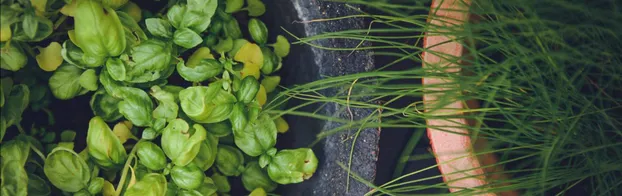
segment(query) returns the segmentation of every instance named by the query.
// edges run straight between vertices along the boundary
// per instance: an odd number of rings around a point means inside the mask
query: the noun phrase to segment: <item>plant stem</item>
[[[115,190],[115,194],[116,196],[120,196],[123,188],[129,167],[132,161],[135,157],[135,153],[138,145],[134,145],[123,168],[121,177],[116,189]],[[141,142],[142,140],[142,139],[138,141],[137,144]]]
[[[408,142],[404,148],[397,163],[393,174],[393,178],[396,178],[402,175],[403,172],[406,164],[409,160],[410,156],[425,132],[425,130],[418,130],[413,133]]]

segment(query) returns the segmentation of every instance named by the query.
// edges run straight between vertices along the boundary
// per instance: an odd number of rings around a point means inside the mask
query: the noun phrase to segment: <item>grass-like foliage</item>
[[[329,50],[369,50],[375,54],[393,57],[395,61],[386,65],[377,65],[376,71],[328,78],[288,89],[280,95],[282,99],[305,99],[305,104],[340,103],[343,109],[362,108],[375,110],[368,118],[350,119],[300,111],[296,107],[286,111],[271,111],[280,114],[299,115],[341,122],[344,126],[320,133],[317,140],[339,131],[375,127],[390,128],[410,128],[414,131],[426,128],[425,119],[441,118],[445,119],[454,118],[459,112],[461,117],[472,120],[475,125],[465,127],[474,139],[485,138],[488,142],[478,153],[495,153],[499,158],[498,165],[505,168],[502,174],[509,177],[505,180],[497,180],[486,186],[454,193],[458,195],[467,195],[515,190],[525,195],[548,195],[572,193],[583,193],[587,195],[622,195],[622,82],[622,2],[606,0],[585,1],[581,0],[473,0],[469,11],[473,18],[471,22],[449,29],[428,25],[429,2],[413,0],[387,1],[350,0],[343,3],[361,6],[376,14],[364,12],[349,17],[365,18],[371,21],[369,29],[355,29],[337,32],[329,32],[311,37],[299,38],[298,43],[324,48],[314,44],[317,39],[341,39],[360,40],[362,44],[354,48],[325,48]],[[455,101],[478,100],[480,107],[441,115],[430,115],[422,111],[422,102],[415,102],[406,107],[390,107],[391,103],[404,98],[419,98],[433,86],[423,86],[419,83],[406,83],[398,81],[419,79],[425,77],[444,77],[453,83],[439,104]],[[460,73],[439,73],[438,66],[421,67],[421,53],[426,51],[418,41],[414,44],[402,40],[420,40],[426,34],[435,33],[453,37],[464,46],[468,53],[461,57],[447,57],[449,61],[463,65]],[[421,171],[405,174],[383,185],[366,184],[375,188],[369,195],[402,195],[428,189],[447,190],[447,184],[430,184],[424,182],[441,176],[412,180],[403,180]],[[410,62],[413,68],[394,71],[388,68],[399,62]],[[336,96],[325,96],[321,92],[326,89],[341,89]],[[308,22],[343,19],[335,18]],[[344,167],[347,171],[350,164],[344,163]],[[363,181],[352,172],[353,178]],[[426,169],[434,169],[435,164]]]

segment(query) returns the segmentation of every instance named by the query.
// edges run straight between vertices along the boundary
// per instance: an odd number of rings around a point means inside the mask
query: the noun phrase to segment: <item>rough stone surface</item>
[[[271,36],[277,34],[286,34],[281,27],[299,37],[303,37],[315,35],[325,32],[331,32],[350,29],[366,29],[365,22],[361,19],[350,19],[326,22],[300,23],[315,19],[323,19],[355,14],[356,11],[341,4],[312,0],[277,0],[267,2],[268,12],[261,19],[267,23]],[[299,184],[281,186],[277,192],[283,195],[362,195],[368,192],[370,188],[350,177],[349,189],[346,190],[347,171],[337,164],[347,165],[353,138],[357,130],[355,129],[336,134],[328,137],[313,146],[314,150],[320,161],[317,172],[309,181]],[[301,84],[330,76],[335,76],[372,70],[374,66],[371,54],[367,52],[329,51],[311,47],[306,45],[292,45],[292,50],[284,63],[281,75],[286,85]],[[289,133],[280,136],[278,146],[287,148],[308,147],[315,140],[318,133],[332,129],[342,124],[301,117],[286,116],[291,128]],[[352,171],[368,181],[374,182],[378,152],[379,130],[375,129],[362,130],[358,138],[353,152]],[[343,107],[336,104],[327,104],[321,111],[324,115],[338,116],[344,119],[349,119],[350,115]],[[329,40],[323,40],[313,43],[327,47],[355,47],[359,41]],[[373,111],[352,109],[353,119],[359,119],[367,116]],[[322,92],[328,95],[335,94],[337,89]],[[318,106],[304,108],[310,111],[316,110]],[[298,102],[291,102],[289,106],[295,106]]]

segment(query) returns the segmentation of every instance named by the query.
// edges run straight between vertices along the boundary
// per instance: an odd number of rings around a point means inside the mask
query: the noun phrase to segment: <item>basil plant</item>
[[[0,0],[0,70],[0,190],[2,195],[206,195],[228,195],[239,180],[248,194],[265,195],[277,189],[278,184],[298,183],[310,178],[316,170],[318,161],[311,149],[276,149],[278,134],[290,130],[285,117],[272,115],[267,106],[282,91],[280,71],[290,50],[290,44],[286,37],[268,31],[269,25],[259,19],[267,10],[262,0],[185,0],[160,3],[156,0],[137,1],[127,0]],[[91,109],[82,114],[80,108]]]

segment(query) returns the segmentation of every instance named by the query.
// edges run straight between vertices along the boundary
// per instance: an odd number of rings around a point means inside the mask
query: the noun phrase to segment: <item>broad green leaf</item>
[[[94,0],[79,0],[77,5],[74,18],[76,45],[80,47],[84,52],[90,56],[117,56],[124,52],[127,42],[125,35],[124,27],[119,18],[115,10],[109,7],[102,6],[102,5]]]
[[[4,43],[0,43],[0,48],[1,46],[2,50],[0,50],[0,68],[11,71],[15,71],[19,70],[25,66],[27,64],[28,60],[27,56],[25,54],[19,44],[11,44],[7,47]]]
[[[168,126],[163,131],[161,139],[161,145],[163,150],[169,159],[171,159],[174,164],[184,166],[188,164],[196,157],[200,150],[200,145],[206,138],[206,131],[200,124],[194,124],[191,130],[187,122],[181,119],[176,119],[169,122]]]
[[[126,4],[130,0],[96,0],[99,2],[103,5],[110,7],[114,9],[116,9]]]
[[[278,70],[279,65],[280,61],[279,58],[273,51],[266,47],[261,47],[261,51],[264,59],[263,64],[261,68],[262,73],[267,75],[273,73]]]
[[[264,76],[264,77],[261,82],[261,85],[265,87],[267,93],[270,93],[274,91],[280,83],[281,81],[281,77],[279,76]]]
[[[237,146],[244,152],[248,155],[253,157],[258,156],[264,153],[268,150],[274,147],[276,143],[277,131],[276,126],[267,114],[259,115],[259,118],[255,120],[250,122],[244,129],[239,130],[233,129],[233,133],[236,146]]]
[[[20,21],[19,15],[21,14],[20,11],[14,9],[9,6],[2,4],[0,7],[0,25],[3,27],[8,26],[16,22]]]
[[[226,0],[226,5],[225,12],[228,13],[233,13],[238,11],[242,8],[244,4],[244,0]]]
[[[279,57],[283,58],[287,56],[289,54],[290,50],[290,44],[288,40],[283,36],[278,34],[276,43],[273,44],[274,49],[274,53]]]
[[[247,104],[254,100],[258,92],[260,87],[259,83],[255,77],[244,77],[241,84],[240,89],[236,92],[236,96],[239,102],[246,104]]]
[[[174,33],[173,38],[173,42],[176,44],[185,48],[192,48],[198,45],[203,42],[203,41],[199,34],[188,28],[181,28],[183,29],[179,29]]]
[[[231,19],[233,20],[225,21],[224,24],[223,29],[225,35],[232,38],[233,39],[238,39],[242,38],[243,35],[238,22],[236,19]]]
[[[226,193],[230,191],[231,189],[230,183],[229,182],[226,176],[224,176],[216,172],[211,176],[211,178],[217,188],[217,192],[222,193]]]
[[[99,116],[107,122],[113,122],[119,120],[123,115],[119,111],[118,103],[122,100],[114,97],[107,93],[104,89],[101,89],[92,95],[90,102],[90,106],[92,111],[95,116]]]
[[[159,146],[151,142],[147,141],[137,143],[136,149],[137,147],[136,154],[139,158],[139,162],[146,167],[151,170],[162,170],[166,166],[167,162],[165,154]]]
[[[172,25],[166,20],[161,19],[157,18],[149,18],[145,20],[145,23],[148,31],[153,35],[165,38],[172,38],[173,34]]]
[[[208,132],[212,134],[217,137],[223,137],[228,135],[232,133],[232,126],[230,122],[231,121],[221,121],[223,122],[204,124],[204,125]]]
[[[151,173],[146,175],[139,181],[130,188],[125,192],[125,196],[164,196],[167,191],[167,181],[165,175],[155,173]]]
[[[118,103],[119,108],[119,112],[124,115],[125,118],[131,121],[134,125],[143,127],[152,125],[153,121],[152,113],[153,109],[153,102],[145,91],[137,88],[127,87],[122,87],[122,101]]]
[[[264,14],[266,10],[265,4],[260,0],[247,0],[249,15],[249,16],[256,17],[260,16]]]
[[[61,131],[60,137],[60,141],[63,142],[70,142],[74,141],[74,140],[76,136],[76,132],[71,130],[66,130],[62,132]]]
[[[189,164],[185,166],[176,165],[172,168],[171,173],[171,177],[174,183],[179,187],[188,190],[193,190],[199,188],[203,183],[205,177],[202,169],[197,166],[193,164]]]
[[[101,83],[105,90],[108,95],[121,99],[122,98],[124,84],[111,78],[110,74],[106,71],[102,71],[99,78]]]
[[[15,160],[4,160],[3,158],[3,162],[1,170],[0,179],[1,180],[0,185],[0,191],[1,195],[18,195],[23,196],[27,195],[28,191],[28,176],[24,168],[23,164],[19,163],[19,161]]]
[[[18,123],[21,121],[22,114],[27,107],[28,106],[30,93],[29,88],[23,84],[18,84],[20,85],[13,86],[9,93],[6,95],[5,106],[1,110],[6,124],[6,128]]]
[[[81,94],[84,90],[80,83],[80,77],[83,72],[83,70],[75,66],[68,64],[62,64],[53,74],[49,80],[49,85],[53,95],[57,98],[63,100],[68,100],[73,98]]]
[[[110,169],[120,168],[125,162],[127,158],[127,153],[124,148],[122,144],[110,128],[104,121],[101,117],[96,116],[90,120],[86,140],[89,155],[93,158],[93,161],[103,168]]]
[[[268,30],[265,24],[260,20],[255,18],[251,18],[253,19],[250,19],[248,25],[248,29],[252,39],[257,43],[260,45],[263,45],[267,43],[268,35]]]
[[[219,39],[218,44],[213,47],[216,52],[219,53],[223,53],[231,51],[233,48],[233,40],[231,37],[227,37],[223,39]]]
[[[150,39],[131,49],[130,56],[126,56],[122,55],[121,58],[125,67],[126,75],[124,81],[135,83],[143,83],[155,81],[162,78],[166,78],[172,74],[176,67],[170,66],[171,64],[172,44],[154,39]]]
[[[51,195],[51,190],[49,184],[42,178],[37,175],[33,174],[28,174],[28,184],[27,188],[28,194],[30,196],[44,196]]]
[[[53,185],[61,190],[69,192],[77,192],[87,187],[91,177],[89,168],[85,161],[77,154],[73,150],[61,147],[56,147],[47,157],[44,166],[44,172],[48,179]]]
[[[21,25],[16,25],[12,27],[16,27],[13,32],[12,40],[30,42],[38,42],[46,38],[52,34],[53,30],[53,23],[49,19],[29,13],[24,15],[24,19]]]
[[[268,174],[272,180],[280,184],[284,184],[299,183],[310,178],[315,172],[317,168],[318,161],[315,155],[311,149],[307,148],[298,148],[300,149],[286,150],[282,150],[277,153],[272,159],[271,163],[267,167]]]
[[[39,49],[40,53],[36,57],[36,59],[37,63],[42,70],[50,72],[55,70],[62,64],[63,60],[63,58],[61,54],[62,48],[61,44],[57,42],[51,42],[47,47]]]
[[[88,192],[93,195],[97,195],[98,193],[102,192],[103,186],[104,188],[105,181],[103,178],[99,177],[96,177],[92,179],[87,188]]]
[[[217,192],[217,188],[213,180],[209,177],[205,176],[203,182],[203,183],[198,189],[194,190],[197,191],[202,195],[206,195],[210,196],[215,194]]]
[[[277,188],[277,184],[271,180],[268,174],[265,170],[261,168],[257,162],[248,162],[245,171],[242,173],[241,178],[244,188],[249,191],[252,191],[257,188],[262,188],[266,191],[270,192]]]
[[[192,68],[199,64],[202,60],[207,59],[215,59],[213,55],[211,53],[210,49],[206,47],[199,47],[188,59],[186,64],[184,65],[191,68]]]
[[[98,77],[95,70],[93,69],[87,69],[89,70],[85,70],[80,76],[79,79],[79,83],[83,88],[88,90],[91,91],[96,91],[98,88]]]
[[[211,17],[215,14],[218,4],[217,0],[197,0],[189,0],[187,5],[178,4],[173,6],[168,10],[167,14],[167,18],[176,29],[188,28],[191,29],[197,33],[201,33],[205,31],[208,27],[211,22]]]
[[[0,116],[0,143],[2,143],[3,138],[6,133],[6,130],[8,127],[7,123],[4,116]]]
[[[217,137],[208,132],[206,135],[206,139],[203,143],[202,141],[199,152],[195,158],[194,157],[193,163],[203,170],[203,171],[207,171],[214,163],[216,158],[218,144],[218,140],[219,141]]]
[[[225,145],[219,145],[218,148],[216,160],[216,165],[219,171],[226,176],[239,176],[244,170],[244,155],[238,149],[231,146]]]
[[[234,96],[223,90],[221,86],[217,83],[213,83],[208,87],[201,86],[197,87],[190,87],[179,92],[179,95],[181,108],[187,116],[196,122],[201,123],[213,123],[222,121],[229,118],[233,105],[236,100]]]
[[[186,66],[184,62],[180,61],[177,65],[177,71],[186,81],[195,82],[202,82],[208,79],[216,76],[223,72],[223,66],[218,60],[212,59],[203,59],[196,64],[192,67]]]
[[[147,40],[148,38],[147,36],[142,29],[134,19],[133,17],[126,13],[121,11],[117,11],[117,14],[124,28],[125,35],[126,41],[127,39],[126,45],[127,47],[125,51],[127,51],[133,47]]]
[[[98,56],[93,56],[85,55],[83,51],[71,41],[67,40],[67,41],[63,42],[63,47],[61,51],[61,54],[65,62],[68,62],[69,64],[77,66],[81,68],[87,68],[92,67],[92,68],[101,66],[105,64],[105,58]]]
[[[0,156],[2,157],[2,161],[5,162],[12,161],[12,160],[16,161],[23,167],[26,163],[28,159],[30,152],[31,143],[27,141],[24,137],[19,137],[17,138],[6,142],[0,146]]]
[[[167,91],[163,90],[158,86],[152,86],[150,94],[158,101],[158,105],[153,112],[153,118],[160,118],[168,120],[172,120],[177,118],[179,107],[177,103],[175,102],[175,98],[174,94]]]

